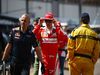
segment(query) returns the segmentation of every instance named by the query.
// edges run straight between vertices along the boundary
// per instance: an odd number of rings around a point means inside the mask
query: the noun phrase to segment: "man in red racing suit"
[[[33,34],[34,32],[36,36],[40,43],[41,48],[42,52],[43,58],[44,63],[43,63],[45,67],[45,73],[44,71],[43,75],[55,75],[56,65],[57,56],[59,43],[58,44],[59,40],[61,40],[64,34],[61,29],[60,27],[60,23],[53,18],[53,14],[51,13],[47,13],[45,16],[45,18],[39,20],[39,24],[35,26],[34,31],[33,29]],[[44,21],[46,24],[46,26],[45,27],[41,27],[41,26]],[[54,24],[54,27],[51,25]]]

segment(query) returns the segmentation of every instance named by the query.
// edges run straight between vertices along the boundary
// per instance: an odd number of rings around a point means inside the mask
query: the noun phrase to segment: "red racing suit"
[[[48,31],[46,27],[42,28],[42,27],[39,26],[41,25],[36,25],[33,31],[33,34],[34,32],[37,38],[40,43],[41,48],[43,57],[44,64],[45,68],[45,72],[44,75],[55,75],[56,64],[54,63],[56,63],[56,59],[58,58],[56,58],[58,51],[58,47],[59,43],[58,43],[60,39],[61,41],[62,37],[60,37],[64,35],[64,34],[61,29],[60,26],[61,25],[54,27],[56,28],[52,28],[52,29],[49,34]]]
[[[59,40],[59,54],[61,57],[61,53],[65,50],[66,50],[67,43],[68,41],[68,37],[66,33],[64,32],[65,33],[61,40]]]

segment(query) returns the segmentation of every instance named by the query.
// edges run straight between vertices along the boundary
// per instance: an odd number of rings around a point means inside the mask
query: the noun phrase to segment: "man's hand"
[[[45,67],[43,63],[41,63],[41,71],[43,75],[45,72]]]
[[[2,61],[8,60],[6,59],[8,58],[11,51],[12,45],[11,43],[8,43],[5,48],[2,58]]]
[[[40,18],[39,21],[38,25],[42,26],[43,21],[44,23],[44,18]]]
[[[57,22],[57,21],[54,17],[53,19],[53,23],[56,24]]]
[[[59,21],[57,21],[54,17],[53,22],[55,27],[60,27],[61,25]]]

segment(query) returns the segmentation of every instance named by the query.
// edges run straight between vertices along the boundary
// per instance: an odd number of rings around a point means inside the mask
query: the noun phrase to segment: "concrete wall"
[[[2,14],[5,14],[11,16],[18,17],[22,14],[25,13],[25,1],[23,0],[2,0]]]
[[[90,24],[100,24],[100,7],[92,6],[83,6],[82,8],[82,12],[88,12],[90,15],[91,20]]]
[[[9,16],[18,17],[24,13],[25,13],[25,0],[2,0],[2,14],[9,15]],[[76,23],[80,22],[79,21],[79,12],[78,5],[63,4],[60,4],[59,7],[59,20],[64,21],[66,22],[71,20],[72,21]],[[46,12],[51,11],[52,11],[52,8],[51,3],[39,2],[34,1],[30,1],[29,4],[29,11],[33,17],[33,18],[38,16],[39,18],[39,16],[42,17],[44,16]],[[90,14],[91,18],[91,22],[92,24],[95,23],[96,19],[98,19],[98,15],[100,18],[100,7],[90,6],[82,6],[82,12],[88,12]]]
[[[59,15],[61,19],[62,17],[65,21],[66,18],[66,21],[72,20],[78,22],[79,18],[78,7],[78,5],[72,5],[66,4],[68,5],[63,4],[65,5],[61,4],[60,5],[60,12],[59,10],[60,14]]]
[[[40,2],[36,2],[30,1],[29,4],[30,4],[29,7],[30,7],[29,11],[30,13],[34,13],[36,17],[37,16],[42,17],[44,16],[46,12],[51,11],[51,4],[49,3]]]

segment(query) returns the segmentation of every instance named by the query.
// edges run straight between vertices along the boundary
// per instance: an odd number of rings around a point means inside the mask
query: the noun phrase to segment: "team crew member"
[[[30,75],[31,58],[32,57],[31,55],[31,51],[32,45],[36,50],[36,52],[41,62],[42,62],[41,53],[40,49],[39,49],[37,41],[36,40],[38,39],[36,39],[34,34],[28,29],[30,21],[30,17],[26,14],[23,14],[19,19],[20,23],[20,27],[14,28],[10,34],[9,37],[9,42],[6,47],[4,53],[2,60],[6,60],[12,48],[12,55],[11,62],[12,68],[11,68],[13,72],[12,71],[12,75]]]
[[[58,44],[59,46],[58,41],[62,38],[60,36],[64,35],[60,28],[60,26],[58,22],[58,21],[55,20],[53,14],[50,12],[46,14],[44,18],[40,19],[42,18],[40,18],[38,25],[37,24],[33,31],[33,34],[34,32],[37,38],[40,42],[40,44],[43,56],[43,62],[45,63],[43,63],[45,67],[45,72],[43,69],[42,71],[44,72],[41,72],[45,75],[55,75],[56,58],[58,51]],[[46,26],[45,27],[41,27],[41,26],[44,21],[46,24]],[[54,28],[53,25],[52,24],[54,24]]]
[[[66,47],[68,40],[67,34],[64,32],[65,34],[66,35],[62,36],[62,38],[59,42],[59,49],[58,53],[59,57],[59,61],[60,65],[59,64],[60,70],[60,75],[64,75],[64,64],[67,52]]]
[[[71,33],[70,39],[68,41],[68,59],[69,59],[68,61],[69,65],[69,69],[70,75],[94,75],[94,69],[95,63],[96,63],[99,56],[99,50],[100,48],[98,39],[97,34],[97,33],[92,30],[89,25],[90,19],[89,14],[87,13],[83,13],[81,16],[81,26],[73,30]]]
[[[34,52],[35,57],[35,61],[33,65],[34,65],[33,75],[38,75],[39,73],[39,60],[37,56],[36,54],[35,56],[36,52],[35,54]],[[34,20],[33,25],[34,26],[36,26],[38,24],[40,17],[38,17]],[[33,51],[35,52],[35,50]]]

